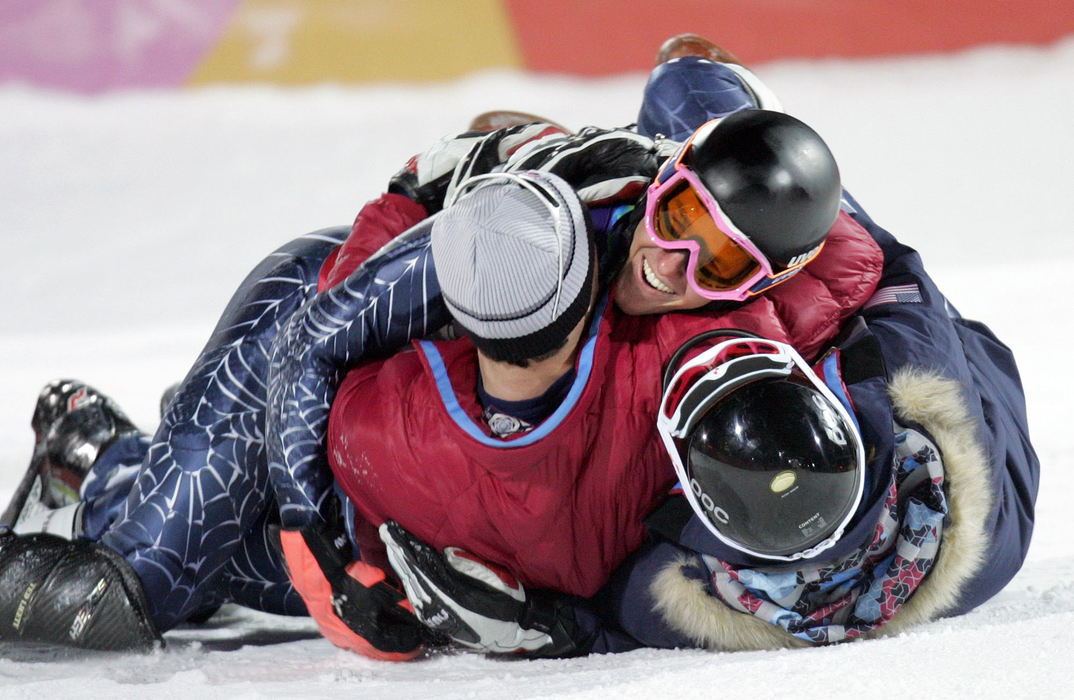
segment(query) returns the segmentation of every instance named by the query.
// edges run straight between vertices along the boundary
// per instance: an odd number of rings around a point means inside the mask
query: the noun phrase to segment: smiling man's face
[[[614,292],[614,301],[623,312],[630,315],[641,315],[697,309],[707,304],[709,300],[701,296],[688,284],[686,275],[687,251],[676,251],[664,249],[653,242],[646,231],[644,221],[640,221],[635,229],[627,261],[617,277]]]

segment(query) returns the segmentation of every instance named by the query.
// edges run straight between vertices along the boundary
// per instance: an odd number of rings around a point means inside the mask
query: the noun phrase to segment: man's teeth
[[[642,266],[643,275],[647,283],[659,291],[669,294],[674,294],[673,290],[661,281],[650,267],[647,261],[643,257]]]

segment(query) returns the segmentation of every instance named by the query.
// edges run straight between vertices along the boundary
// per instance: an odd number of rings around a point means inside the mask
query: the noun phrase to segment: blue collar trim
[[[454,422],[472,438],[483,445],[505,449],[528,446],[542,439],[558,427],[577,403],[592,373],[594,353],[598,330],[608,303],[606,296],[598,302],[591,322],[587,339],[579,354],[576,378],[562,403],[551,415],[534,430],[520,437],[507,441],[486,435],[482,430],[461,407],[455,394],[442,357],[433,342],[421,340],[419,347],[428,360],[441,400]]]

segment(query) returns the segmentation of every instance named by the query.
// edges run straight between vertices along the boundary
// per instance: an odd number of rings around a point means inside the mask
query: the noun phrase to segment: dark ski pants
[[[317,231],[290,242],[271,254],[245,279],[229,303],[211,337],[166,410],[155,436],[132,436],[113,445],[94,466],[96,493],[87,493],[86,533],[124,555],[142,581],[154,622],[162,632],[203,611],[228,601],[270,613],[306,615],[305,604],[291,587],[279,556],[268,540],[267,529],[279,517],[269,483],[264,441],[266,382],[272,342],[286,320],[315,294],[320,267],[330,252],[344,240],[350,229],[342,227]]]

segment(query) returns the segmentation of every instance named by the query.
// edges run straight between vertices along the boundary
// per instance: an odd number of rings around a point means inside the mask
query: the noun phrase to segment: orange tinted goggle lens
[[[661,239],[670,242],[685,240],[696,240],[700,247],[697,263],[696,281],[701,288],[715,291],[736,288],[760,269],[760,263],[738,245],[723,231],[689,182],[684,180],[668,192],[654,208],[653,229]]]

